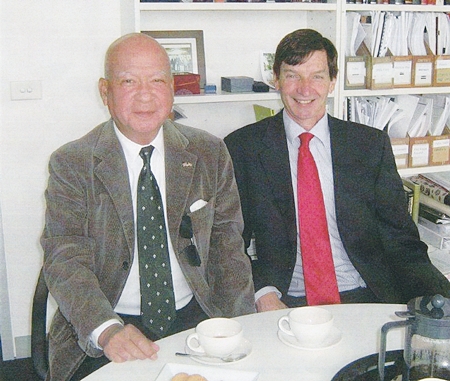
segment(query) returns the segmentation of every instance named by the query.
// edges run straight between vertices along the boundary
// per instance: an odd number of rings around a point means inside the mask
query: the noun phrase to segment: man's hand
[[[139,359],[148,359],[156,360],[159,349],[159,346],[150,340],[138,329],[134,326],[130,324],[123,326],[119,324],[114,324],[106,329],[100,336],[98,341],[102,348],[106,357],[113,362],[122,362]]]
[[[283,303],[280,300],[275,292],[271,292],[267,294],[266,294],[259,298],[256,302],[256,306],[257,312],[262,312],[276,310],[289,308]]]

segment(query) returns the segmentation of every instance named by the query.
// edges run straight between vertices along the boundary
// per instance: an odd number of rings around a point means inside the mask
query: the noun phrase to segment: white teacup
[[[196,327],[196,332],[189,335],[186,341],[188,347],[196,353],[222,357],[231,354],[239,345],[243,338],[243,330],[241,324],[234,320],[226,318],[212,318],[200,322]]]
[[[280,318],[278,322],[279,329],[286,334],[295,337],[299,345],[312,348],[320,346],[330,334],[333,326],[333,315],[327,310],[323,308],[311,306],[306,306],[293,309],[286,315]]]

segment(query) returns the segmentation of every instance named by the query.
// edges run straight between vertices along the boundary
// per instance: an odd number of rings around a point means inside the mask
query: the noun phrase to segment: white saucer
[[[328,348],[333,346],[339,343],[342,338],[341,331],[334,326],[330,334],[323,343],[316,347],[307,347],[300,345],[295,337],[287,334],[280,330],[278,330],[278,337],[280,341],[287,345],[298,349],[313,350],[320,350]]]
[[[199,355],[199,357],[189,357],[193,360],[197,362],[209,365],[224,365],[233,364],[247,358],[250,353],[251,353],[252,349],[252,345],[250,341],[245,338],[243,338],[241,342],[237,348],[231,353],[233,354],[244,353],[246,356],[238,360],[230,362],[225,362],[217,358],[211,358],[206,356],[202,358],[202,353],[190,349],[186,344],[185,348],[185,352],[190,354]]]

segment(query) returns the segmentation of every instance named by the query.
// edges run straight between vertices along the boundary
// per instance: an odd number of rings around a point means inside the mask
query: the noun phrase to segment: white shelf
[[[267,92],[253,92],[239,93],[219,92],[216,94],[204,94],[204,93],[196,95],[185,95],[175,96],[175,104],[190,104],[211,103],[234,102],[256,101],[265,100],[276,100],[280,99],[279,93],[276,91],[271,91]]]
[[[150,3],[140,3],[140,10],[143,11],[223,11],[290,11],[336,11],[337,7],[336,3],[303,3],[295,2],[289,3],[277,2],[243,3],[226,2],[222,3],[216,2],[203,3],[163,2],[152,2]]]
[[[370,11],[390,11],[395,12],[399,11],[418,12],[450,12],[450,6],[424,5],[411,5],[399,4],[401,5],[393,4],[347,4],[343,6],[345,11],[355,11],[359,12]]]
[[[406,94],[410,95],[427,94],[446,94],[450,92],[450,87],[446,86],[444,87],[416,87],[404,88],[382,89],[372,90],[368,89],[350,90],[343,90],[342,92],[343,96],[347,97],[354,96],[377,96],[384,95],[388,96],[393,95],[401,95]]]
[[[443,165],[441,166],[435,166],[419,167],[409,168],[399,169],[398,171],[401,177],[416,175],[414,174],[426,173],[430,173],[443,172],[450,171],[450,165]]]

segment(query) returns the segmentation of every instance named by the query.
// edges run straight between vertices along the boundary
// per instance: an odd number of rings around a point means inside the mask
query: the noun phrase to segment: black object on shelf
[[[266,83],[258,81],[255,81],[252,86],[253,91],[256,92],[269,92],[269,87]]]

